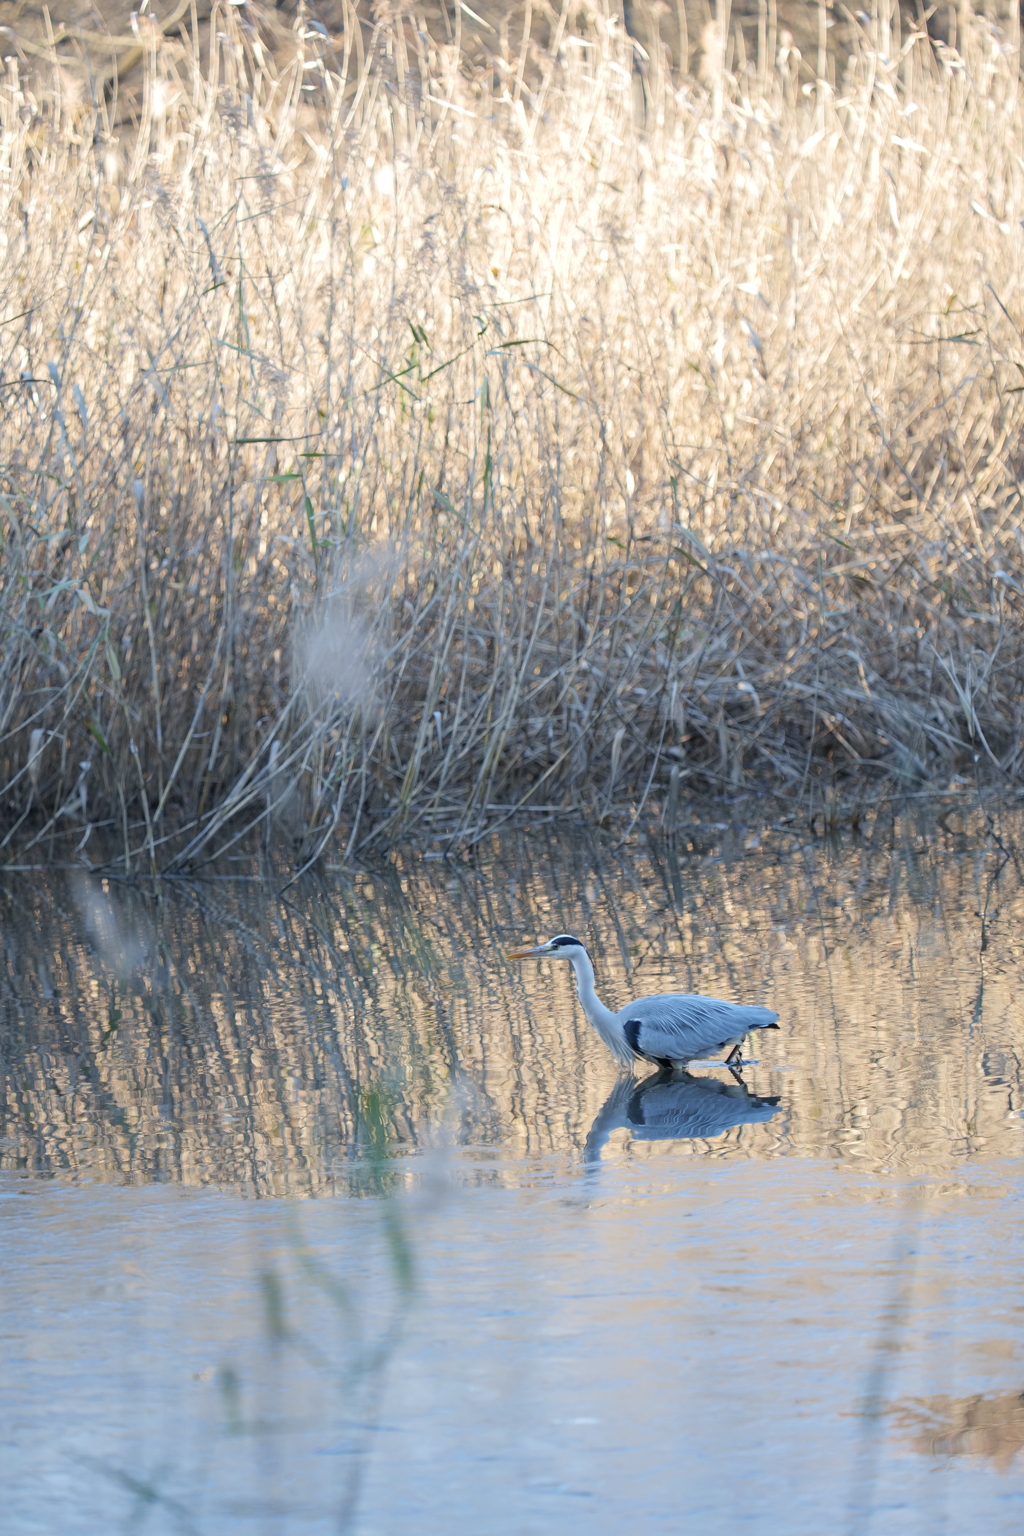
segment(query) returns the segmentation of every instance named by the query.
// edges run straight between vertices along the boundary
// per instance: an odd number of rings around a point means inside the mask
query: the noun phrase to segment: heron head
[[[541,958],[551,956],[558,956],[571,960],[575,955],[586,954],[585,946],[574,936],[567,934],[560,934],[535,947],[509,952],[506,957],[512,959]]]

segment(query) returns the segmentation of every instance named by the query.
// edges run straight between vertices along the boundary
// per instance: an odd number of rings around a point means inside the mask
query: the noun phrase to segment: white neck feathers
[[[618,1023],[617,1016],[602,1003],[596,994],[594,970],[586,950],[581,950],[569,956],[576,975],[577,993],[584,1012],[589,1021],[615,1053],[629,1058],[630,1053],[625,1051],[621,1028]]]

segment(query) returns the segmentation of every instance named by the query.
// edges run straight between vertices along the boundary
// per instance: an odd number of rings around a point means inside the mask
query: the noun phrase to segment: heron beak
[[[515,960],[537,957],[541,957],[552,952],[549,944],[545,943],[535,947],[508,952],[506,952],[506,959]]]

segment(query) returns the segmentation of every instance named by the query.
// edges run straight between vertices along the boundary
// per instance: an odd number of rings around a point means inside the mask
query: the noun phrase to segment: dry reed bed
[[[1024,368],[1019,302],[1023,144],[1016,52],[982,22],[940,69],[922,39],[891,63],[869,36],[842,93],[803,93],[761,65],[675,94],[655,71],[644,107],[616,30],[598,17],[547,60],[538,90],[527,91],[513,54],[482,82],[410,23],[379,28],[361,70],[300,27],[296,64],[275,74],[253,31],[225,8],[211,60],[154,46],[137,137],[115,141],[99,113],[3,88],[0,311],[3,392],[0,772],[5,856],[83,841],[97,824],[116,827],[130,867],[184,868],[265,820],[301,839],[301,864],[339,837],[350,853],[431,827],[472,837],[522,803],[607,812],[663,809],[683,785],[765,783],[795,794],[814,778],[939,780],[975,761],[1012,780],[1023,763],[1019,429]]]

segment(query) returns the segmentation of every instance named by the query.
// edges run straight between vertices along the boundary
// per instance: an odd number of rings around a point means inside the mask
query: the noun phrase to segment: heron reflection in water
[[[767,1121],[778,1111],[779,1097],[760,1097],[749,1092],[742,1082],[729,1083],[666,1070],[638,1082],[630,1078],[621,1077],[591,1127],[584,1149],[584,1164],[599,1164],[602,1151],[613,1131],[625,1128],[634,1140],[706,1139],[716,1137],[738,1125]]]
[[[652,1063],[665,1070],[682,1068],[695,1059],[731,1047],[725,1063],[733,1068],[740,1064],[742,1039],[752,1030],[777,1029],[778,1014],[765,1007],[744,1005],[694,994],[661,994],[640,999],[613,1013],[597,998],[593,966],[584,944],[572,935],[561,934],[538,946],[508,953],[507,959],[558,957],[567,959],[573,965],[579,999],[586,1017],[623,1066],[631,1066],[638,1060]]]

